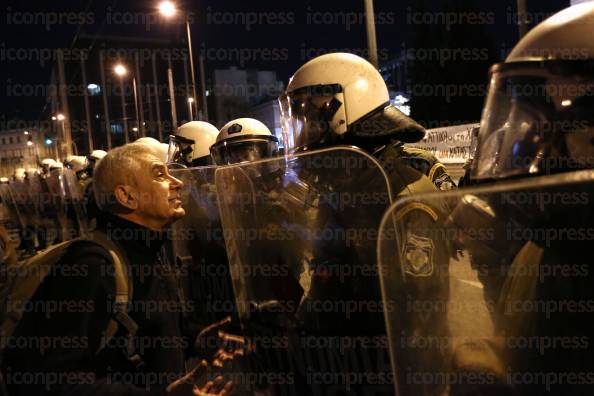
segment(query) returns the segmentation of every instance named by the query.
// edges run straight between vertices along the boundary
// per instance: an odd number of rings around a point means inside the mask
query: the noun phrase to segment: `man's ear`
[[[115,189],[114,193],[117,203],[126,209],[135,210],[138,208],[138,201],[134,190],[131,186],[127,185],[118,185]]]

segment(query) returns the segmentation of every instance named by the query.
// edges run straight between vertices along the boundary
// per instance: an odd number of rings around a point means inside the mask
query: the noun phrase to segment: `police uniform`
[[[447,365],[447,352],[439,346],[431,347],[419,347],[419,342],[425,342],[429,339],[443,339],[448,336],[446,304],[449,298],[449,260],[451,253],[450,247],[446,241],[435,232],[441,228],[446,220],[448,209],[445,201],[441,201],[441,206],[434,207],[422,202],[412,200],[393,213],[394,234],[398,241],[401,268],[403,272],[400,288],[406,292],[400,294],[402,300],[394,302],[394,308],[402,314],[397,315],[408,323],[402,323],[402,329],[409,329],[409,334],[404,334],[398,345],[405,349],[401,355],[403,364],[412,371],[429,365],[434,372],[445,372]],[[383,168],[387,171],[394,193],[394,202],[413,195],[438,191],[437,187],[423,172],[431,162],[423,159],[425,152],[415,150],[414,155],[423,166],[419,168],[411,166],[411,151],[398,145],[388,145],[385,149],[376,154]],[[400,386],[412,394],[434,393],[439,390],[440,384],[408,384],[405,379]],[[424,304],[418,305],[413,303],[420,300]],[[437,162],[433,166],[441,168]]]
[[[439,190],[449,190],[455,187],[455,185],[452,179],[447,172],[445,165],[438,160],[433,154],[428,151],[422,149],[405,146],[398,147],[400,152],[399,155],[406,161],[408,165],[425,175],[432,181]]]

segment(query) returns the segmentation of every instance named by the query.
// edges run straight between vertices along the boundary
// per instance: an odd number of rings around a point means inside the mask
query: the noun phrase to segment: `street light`
[[[170,1],[164,1],[159,4],[159,12],[166,17],[171,17],[175,15],[177,11],[175,5],[175,4]]]
[[[185,20],[187,35],[190,64],[192,83],[192,92],[193,98],[197,98],[196,91],[196,81],[194,64],[192,46],[192,40],[189,20],[186,14]],[[177,9],[174,3],[170,1],[162,1],[159,5],[159,11],[164,17],[169,18],[173,17],[177,13]],[[195,105],[196,114],[198,114],[197,102]],[[193,120],[193,116],[191,113],[190,116],[191,120]]]
[[[140,124],[139,119],[139,110],[138,95],[136,82],[136,78],[134,75],[132,79],[133,85],[133,91],[135,107],[137,125],[139,125]],[[124,65],[120,63],[115,66],[114,69],[115,74],[122,78],[123,76],[127,75],[128,71],[128,70]],[[123,90],[123,85],[122,87],[122,92]]]
[[[127,113],[125,107],[124,89],[123,82],[123,77],[128,74],[127,68],[123,64],[119,63],[114,66],[114,72],[120,79],[121,98],[123,118],[124,125],[125,141],[127,144],[129,141],[128,130],[127,117]],[[133,84],[133,91],[135,108],[136,120],[138,126],[140,124],[139,119],[138,95],[137,91],[136,82],[136,78],[133,76],[132,80]],[[132,130],[137,132],[138,127]]]
[[[127,73],[128,72],[125,66],[121,64],[117,64],[116,66],[115,64],[114,70],[115,74],[121,77],[125,76]]]
[[[52,120],[57,121],[59,121],[61,126],[61,137],[62,141],[64,141],[65,133],[65,125],[64,120],[67,118],[61,113],[58,114],[52,117]],[[56,138],[56,143],[55,147],[56,151],[56,159],[59,159],[58,150],[58,138]]]

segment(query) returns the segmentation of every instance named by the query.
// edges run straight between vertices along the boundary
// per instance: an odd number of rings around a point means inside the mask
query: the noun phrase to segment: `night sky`
[[[193,15],[192,31],[195,51],[206,51],[207,72],[215,68],[233,66],[277,71],[280,80],[286,81],[297,68],[312,56],[333,50],[341,50],[365,54],[367,43],[363,15],[364,1],[277,1],[196,0],[177,3]],[[0,81],[0,116],[4,121],[15,117],[31,121],[38,117],[45,102],[45,96],[16,97],[10,94],[10,84],[30,84],[43,86],[49,82],[50,70],[54,64],[53,60],[40,61],[34,53],[39,49],[70,48],[77,34],[96,34],[153,37],[169,37],[177,32],[182,32],[182,27],[153,18],[156,2],[147,1],[97,0],[21,1],[7,0],[2,7],[0,61],[2,65],[2,77]],[[409,1],[376,0],[377,34],[380,62],[397,57],[403,47],[415,47],[420,30],[427,36],[423,41],[431,43],[434,35],[437,42],[446,30],[467,29],[468,33],[456,35],[447,45],[454,47],[468,46],[464,41],[479,30],[489,44],[490,60],[499,61],[518,39],[517,29],[513,22],[516,2],[511,0],[455,0]],[[530,17],[541,21],[544,16],[568,6],[568,0],[540,0],[528,2]],[[441,22],[437,13],[455,9],[458,16],[466,10],[484,18],[485,23],[452,20],[451,26]],[[484,64],[462,62],[452,67],[473,69],[477,76],[487,78],[487,70]],[[425,27],[414,23],[414,19],[433,18],[434,23]],[[246,57],[237,58],[236,52],[246,48],[251,49]],[[19,49],[23,55],[17,59],[9,55]]]

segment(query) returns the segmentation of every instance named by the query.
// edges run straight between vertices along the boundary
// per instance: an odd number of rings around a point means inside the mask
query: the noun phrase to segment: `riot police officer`
[[[178,164],[182,166],[189,167],[206,166],[211,164],[210,152],[209,149],[214,143],[219,131],[215,126],[207,122],[201,121],[191,121],[179,127],[176,134],[169,137],[169,141],[168,164]]]
[[[94,168],[95,168],[96,163],[106,155],[107,155],[107,152],[103,150],[93,150],[87,157],[87,166],[86,173],[91,177],[92,177]]]
[[[288,155],[285,166],[291,170],[290,176],[283,168],[277,189],[254,186],[256,198],[260,189],[277,199],[259,199],[257,229],[263,229],[262,222],[272,226],[246,256],[258,257],[254,262],[278,264],[287,276],[260,280],[249,286],[253,289],[264,286],[270,289],[268,301],[254,303],[248,320],[254,334],[266,327],[276,336],[279,330],[297,341],[287,348],[287,355],[303,356],[306,349],[302,343],[310,336],[318,340],[330,335],[340,339],[360,337],[379,340],[386,337],[382,312],[360,309],[348,316],[343,312],[323,312],[310,309],[343,300],[361,306],[364,301],[381,301],[373,244],[361,237],[351,240],[338,237],[312,239],[310,231],[325,230],[336,236],[355,226],[379,228],[378,209],[387,210],[392,199],[420,192],[434,192],[438,189],[424,173],[432,167],[411,167],[411,155],[405,155],[404,143],[414,143],[424,138],[425,130],[390,103],[387,87],[379,72],[367,61],[353,54],[337,53],[320,56],[306,63],[290,79],[285,94],[280,98],[283,144]],[[449,250],[447,245],[432,242],[431,228],[444,221],[445,207],[410,205],[397,214],[396,221],[400,226],[409,226],[413,232],[404,236],[402,243],[411,258],[405,270],[409,278],[407,288],[412,295],[419,289],[428,290],[433,301],[445,301],[448,296],[447,261]],[[298,364],[294,371],[297,393],[312,393],[315,386],[321,392],[338,389],[358,394],[392,392],[388,382],[372,384],[364,378],[351,386],[340,381],[340,369],[332,372],[334,381],[312,384],[307,370],[301,372]],[[421,335],[445,335],[445,319],[442,313],[431,311],[408,315],[407,320],[414,323],[415,333]],[[380,371],[379,362],[387,360],[386,346],[376,341],[371,347],[355,346],[350,352],[363,362],[362,371]],[[363,165],[340,172],[339,168],[323,169],[307,160],[310,151],[326,157],[334,164],[354,155]],[[338,193],[350,194],[361,190],[381,196],[376,203],[338,205],[331,199]],[[418,359],[432,361],[435,368],[444,368],[445,360],[441,350],[431,350]],[[323,370],[324,360],[308,360],[309,371]],[[261,357],[268,369],[277,369],[274,362]],[[357,271],[363,267],[372,275],[361,276]],[[347,268],[354,271],[350,276],[338,275]],[[242,167],[247,174],[258,165]],[[291,310],[279,305],[281,300],[292,306]],[[265,348],[260,349],[261,355],[273,354]],[[292,251],[277,252],[282,245]],[[367,218],[368,222],[353,220]]]
[[[65,164],[66,168],[71,169],[76,175],[81,185],[81,191],[84,191],[85,184],[84,181],[89,178],[88,174],[86,173],[88,166],[88,161],[87,157],[83,156],[69,156]]]
[[[41,161],[42,176],[43,174],[44,178],[49,172],[49,167],[50,169],[51,164],[55,162],[56,161],[50,158],[46,158]]]
[[[258,120],[250,118],[240,118],[229,122],[223,127],[216,137],[216,142],[212,145],[210,150],[213,161],[216,165],[225,165],[258,160],[272,157],[278,153],[278,141],[277,137],[273,135],[267,126]]]
[[[589,336],[594,329],[582,310],[557,310],[553,313],[542,310],[524,310],[517,307],[558,304],[559,300],[574,305],[581,301],[592,301],[589,237],[541,237],[538,230],[572,230],[577,233],[592,226],[594,220],[588,204],[593,192],[591,175],[580,170],[592,169],[594,150],[594,120],[591,109],[594,102],[594,47],[589,39],[590,22],[594,15],[594,6],[591,2],[570,7],[547,19],[527,34],[515,47],[504,62],[493,66],[475,155],[470,174],[472,183],[501,183],[507,180],[523,180],[522,188],[511,185],[498,194],[493,193],[486,199],[471,198],[461,201],[452,217],[453,223],[463,231],[478,227],[495,230],[495,237],[482,243],[469,241],[462,243],[480,266],[478,273],[485,290],[485,299],[494,305],[493,319],[497,335],[504,342],[490,342],[492,352],[499,357],[499,365],[508,369],[507,384],[524,394],[592,394],[592,381],[585,380],[552,382],[532,380],[540,373],[564,373],[576,377],[593,369],[592,348]],[[552,340],[560,338],[586,340],[580,348],[554,347],[547,350],[514,345],[513,340]],[[581,275],[554,274],[554,268],[579,268],[584,265]],[[466,364],[472,352],[460,351],[456,364],[464,369],[474,364]],[[566,203],[553,198],[560,194],[571,197]],[[479,360],[475,351],[473,361]]]
[[[184,182],[185,188],[180,192],[188,215],[172,227],[172,257],[180,272],[181,287],[185,300],[189,302],[187,321],[193,331],[199,331],[214,322],[229,316],[235,317],[236,312],[227,254],[221,226],[215,184],[215,173],[218,165],[226,165],[236,159],[240,162],[247,151],[234,151],[241,146],[236,138],[230,145],[225,137],[239,137],[227,134],[229,127],[235,124],[236,133],[246,139],[262,133],[270,135],[270,131],[255,119],[241,119],[230,122],[219,131],[213,126],[205,122],[197,121],[190,122],[179,128],[176,135],[171,135],[167,162],[174,175]]]

